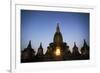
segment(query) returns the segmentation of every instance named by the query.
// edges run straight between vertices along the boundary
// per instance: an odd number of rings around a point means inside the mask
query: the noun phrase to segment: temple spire
[[[37,56],[41,57],[42,55],[43,57],[43,51],[42,44],[41,42],[37,52]]]
[[[84,38],[84,46],[87,46],[87,44]]]
[[[74,47],[76,47],[76,42],[74,42]]]
[[[27,48],[32,48],[31,44],[31,40],[30,40],[28,45]]]
[[[60,33],[59,23],[57,23],[56,32],[55,32],[53,41],[57,44],[62,43],[63,42],[63,38],[61,32]]]
[[[60,32],[59,23],[57,23],[56,32]]]
[[[42,43],[41,41],[39,49],[40,48],[42,48]]]

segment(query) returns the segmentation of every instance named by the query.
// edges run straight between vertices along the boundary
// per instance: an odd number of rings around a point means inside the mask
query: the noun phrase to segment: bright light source
[[[56,56],[60,56],[61,54],[60,48],[58,47],[57,47],[55,52]]]

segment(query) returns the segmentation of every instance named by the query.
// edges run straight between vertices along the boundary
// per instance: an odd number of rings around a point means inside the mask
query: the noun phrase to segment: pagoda
[[[42,61],[44,56],[43,51],[42,43],[41,42],[37,52],[36,57],[37,62],[38,61]]]
[[[81,54],[83,58],[89,59],[89,47],[84,39],[84,43],[81,49]]]
[[[34,61],[35,57],[35,52],[31,45],[31,40],[30,40],[28,45],[27,48],[26,48],[22,51],[21,52],[21,62],[30,62]]]
[[[51,42],[47,48],[47,50],[45,54],[45,57],[49,60],[61,60],[68,59],[64,57],[67,57],[70,53],[69,47],[66,42],[63,42],[63,39],[62,34],[60,30],[59,23],[57,23],[56,31],[54,35],[53,42]]]

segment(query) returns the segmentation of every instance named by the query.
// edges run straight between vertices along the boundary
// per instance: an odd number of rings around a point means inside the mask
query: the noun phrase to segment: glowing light
[[[57,47],[55,52],[56,56],[60,56],[61,54],[60,49],[61,48]]]

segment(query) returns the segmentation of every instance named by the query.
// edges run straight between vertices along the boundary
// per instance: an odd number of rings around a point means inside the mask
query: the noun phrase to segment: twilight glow
[[[21,50],[22,50],[27,47],[27,46],[29,42],[30,39],[32,43],[32,47],[36,52],[38,48],[41,42],[42,42],[42,45],[44,49],[44,53],[47,49],[47,45],[48,47],[49,43],[53,42],[54,32],[55,34],[57,23],[59,23],[60,30],[62,34],[63,38],[63,41],[67,43],[69,46],[70,50],[71,50],[74,44],[75,41],[76,43],[79,48],[82,47],[84,38],[89,46],[89,13],[84,13],[68,12],[61,12],[47,11],[43,11],[27,10],[21,10]]]

